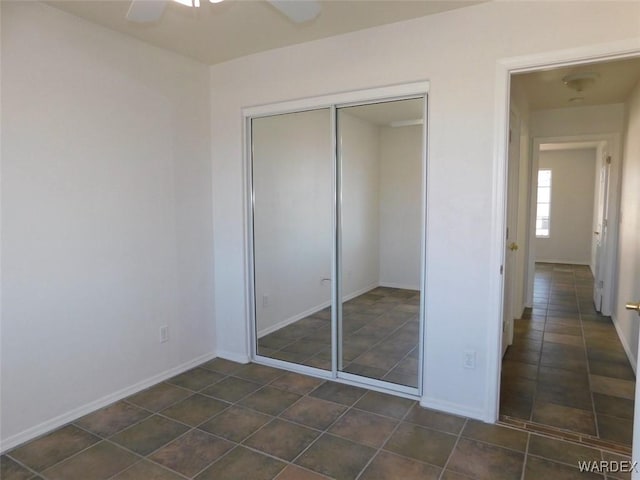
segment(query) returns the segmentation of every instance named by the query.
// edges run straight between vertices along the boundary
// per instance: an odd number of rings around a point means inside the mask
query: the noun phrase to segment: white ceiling
[[[567,150],[590,149],[596,149],[603,141],[585,141],[583,142],[577,142],[555,143],[548,143],[540,144],[539,151],[558,151]]]
[[[416,122],[423,119],[423,108],[424,110],[423,98],[416,99],[400,100],[348,107],[344,107],[340,109],[352,115],[379,126],[394,126],[398,122]]]
[[[294,24],[266,2],[261,0],[229,0],[216,4],[211,4],[205,0],[200,8],[191,8],[170,1],[160,21],[149,24],[136,24],[125,19],[129,4],[129,0],[54,0],[45,3],[93,22],[140,39],[151,44],[191,57],[207,64],[213,64],[262,51],[432,14],[480,3],[487,0],[458,1],[453,0],[320,0],[322,11],[316,19],[302,24]]]
[[[514,85],[522,88],[527,97],[531,111],[567,107],[607,104],[624,102],[640,79],[640,58],[628,59],[544,70],[530,73],[513,75],[512,81]],[[596,81],[581,92],[577,92],[569,88],[562,82],[562,78],[571,73],[593,72],[599,75]],[[583,101],[571,102],[570,98],[583,97]]]

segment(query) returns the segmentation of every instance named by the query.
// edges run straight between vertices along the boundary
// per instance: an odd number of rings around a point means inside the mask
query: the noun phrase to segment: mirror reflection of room
[[[342,233],[341,237],[342,279],[342,316],[339,326],[340,353],[339,369],[346,372],[413,387],[418,387],[420,288],[422,225],[421,216],[422,206],[423,98],[341,108],[338,112],[339,153],[342,177]]]
[[[252,119],[254,210],[254,260],[257,355],[327,370],[332,369],[332,312],[331,299],[334,238],[333,223],[338,217],[338,270],[341,304],[337,309],[338,371],[412,387],[418,387],[420,330],[422,217],[423,200],[424,98],[416,98],[337,108],[336,119],[338,178],[334,178],[330,109],[325,109]],[[334,218],[334,181],[339,187],[337,198],[339,215]]]
[[[255,307],[257,350],[259,355],[323,369],[331,370],[331,295],[333,196],[333,160],[330,109],[322,109],[252,119],[252,131],[254,210],[254,251]]]

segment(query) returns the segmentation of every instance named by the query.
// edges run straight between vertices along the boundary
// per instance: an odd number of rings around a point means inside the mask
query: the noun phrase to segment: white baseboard
[[[410,290],[414,290],[419,291],[420,289],[419,285],[415,286],[417,285],[402,284],[390,282],[380,282],[379,285],[380,287],[393,288]]]
[[[257,336],[260,338],[287,326],[309,316],[332,305],[330,300],[298,314],[259,331]],[[375,283],[344,296],[344,302],[366,293],[382,285]]]
[[[269,334],[287,326],[311,315],[331,305],[331,301],[330,300],[302,312],[263,329],[258,332],[257,337],[261,338]]]
[[[3,453],[15,447],[78,419],[86,415],[143,390],[167,379],[184,372],[200,364],[210,360],[218,356],[214,353],[208,353],[192,360],[148,378],[130,386],[79,407],[75,408],[70,411],[2,440],[0,444],[0,453]]]
[[[634,357],[627,338],[624,336],[619,328],[618,323],[613,313],[611,316],[613,324],[616,330],[618,336],[632,368],[635,374],[638,375],[636,370],[637,366],[637,358]]]
[[[223,351],[219,351],[217,357],[220,358],[232,361],[239,363],[246,364],[251,361],[250,356],[246,354],[241,354],[234,352],[222,350]]]
[[[382,285],[378,283],[374,283],[367,286],[359,290],[353,292],[345,296],[344,297],[343,301],[348,301],[366,293]]]
[[[467,406],[457,404],[423,396],[420,400],[420,406],[426,408],[437,410],[447,413],[475,419],[486,422],[486,414],[483,410],[471,408]]]
[[[562,264],[572,265],[589,266],[590,262],[591,261],[572,261],[557,259],[536,259],[535,262],[538,263]]]

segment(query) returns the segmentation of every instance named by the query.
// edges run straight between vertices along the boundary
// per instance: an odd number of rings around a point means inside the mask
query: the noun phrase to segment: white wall
[[[380,127],[380,285],[418,290],[420,286],[420,268],[422,228],[421,214],[422,204],[422,125],[399,127]]]
[[[611,133],[621,133],[624,128],[624,103],[606,105],[575,107],[533,111],[530,116],[532,137],[553,137],[583,135]]]
[[[496,224],[495,199],[499,198],[494,167],[496,127],[505,112],[495,109],[497,60],[640,38],[639,2],[587,2],[581,5],[581,15],[576,16],[574,2],[489,2],[462,9],[261,53],[211,67],[212,117],[211,137],[214,167],[214,202],[216,302],[218,345],[237,355],[246,355],[247,316],[244,242],[242,132],[239,116],[242,107],[382,85],[429,79],[430,85],[427,260],[425,387],[424,404],[489,420],[495,407],[493,361],[497,340],[492,336],[497,324],[496,309],[499,300],[491,285],[500,285],[499,266],[492,258]],[[463,352],[468,349],[477,351],[477,369],[463,368]]]
[[[207,67],[88,23],[37,2],[2,2],[2,263],[1,400],[2,448],[7,448],[207,357],[214,353],[212,225],[208,71]],[[160,325],[169,325],[170,342],[159,344]]]
[[[331,300],[331,283],[321,279],[331,277],[332,257],[332,178],[333,174],[331,144],[330,114],[328,109],[253,119],[252,126],[254,191],[255,195],[254,220],[257,334],[261,336],[306,316],[326,306]]]
[[[260,337],[330,305],[330,283],[321,280],[331,277],[332,245],[332,163],[330,122],[328,109],[254,119],[252,126],[254,164],[255,216],[254,221],[257,330]],[[338,135],[342,169],[342,242],[343,294],[346,300],[380,285],[416,289],[420,288],[420,244],[422,126],[382,127],[342,110],[338,118]]]
[[[636,366],[638,355],[638,342],[639,328],[638,317],[636,313],[625,309],[625,302],[640,302],[640,141],[640,83],[634,89],[628,101],[627,126],[625,136],[621,199],[621,209],[618,250],[618,277],[617,294],[612,317],[632,365]]]
[[[551,169],[551,189],[550,232],[549,238],[536,238],[535,245],[536,261],[540,262],[563,263],[589,265],[591,256],[593,212],[594,208],[594,188],[596,164],[596,148],[588,149],[541,151],[539,155],[539,169]]]
[[[342,249],[343,295],[346,299],[378,286],[380,266],[379,253],[380,168],[380,137],[379,126],[350,114],[344,110],[338,112],[338,127],[339,149],[342,167]]]

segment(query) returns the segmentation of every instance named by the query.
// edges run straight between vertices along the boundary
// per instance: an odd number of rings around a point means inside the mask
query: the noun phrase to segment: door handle
[[[595,231],[593,232],[595,235],[599,235],[601,233],[599,231]]]
[[[513,242],[507,247],[512,251],[514,251],[518,250],[519,247],[518,247],[517,243]]]
[[[635,310],[640,316],[640,302],[636,302],[638,303],[626,303],[625,308],[629,310]]]

